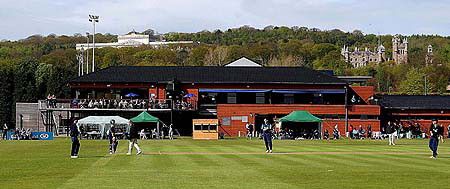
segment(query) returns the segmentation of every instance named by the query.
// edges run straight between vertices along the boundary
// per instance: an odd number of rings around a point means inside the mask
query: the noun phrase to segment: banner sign
[[[54,139],[54,135],[53,132],[31,132],[31,139],[34,140],[52,140]],[[7,133],[6,139],[9,140],[17,140],[17,136],[15,132],[9,131]]]
[[[54,136],[53,137],[53,132],[34,132],[30,133],[32,134],[32,139],[45,140],[53,140]]]

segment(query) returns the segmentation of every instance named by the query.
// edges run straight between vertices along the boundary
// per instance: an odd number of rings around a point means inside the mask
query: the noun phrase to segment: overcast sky
[[[361,29],[364,33],[385,34],[429,34],[450,35],[450,0],[411,0],[407,1],[393,0],[379,0],[375,1],[367,0],[158,0],[73,0],[0,0],[0,39],[8,39],[15,40],[25,38],[34,34],[47,35],[53,33],[59,35],[71,35],[92,30],[92,26],[88,21],[88,14],[95,14],[100,16],[100,21],[97,26],[97,32],[117,34],[124,34],[133,29],[140,31],[151,28],[161,33],[173,31],[178,32],[195,32],[203,30],[225,29],[247,25],[259,28],[269,25],[286,26],[302,26],[318,28],[324,30],[337,28],[346,31]]]

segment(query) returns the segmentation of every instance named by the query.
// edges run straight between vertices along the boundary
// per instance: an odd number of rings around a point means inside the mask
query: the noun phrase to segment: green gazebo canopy
[[[151,115],[145,111],[139,114],[139,115],[135,117],[130,119],[133,123],[146,123],[153,122],[157,123],[159,122],[159,118],[155,117]]]
[[[294,111],[289,114],[281,118],[280,119],[281,122],[315,122],[319,123],[323,121],[320,118],[316,117],[307,111]]]

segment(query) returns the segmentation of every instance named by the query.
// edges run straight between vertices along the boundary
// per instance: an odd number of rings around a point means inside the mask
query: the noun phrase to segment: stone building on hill
[[[392,54],[393,58],[392,58],[396,64],[404,64],[408,63],[408,42],[407,38],[405,38],[402,40],[399,35],[395,35],[392,40],[392,49],[393,47]]]
[[[341,49],[341,53],[343,57],[344,61],[350,64],[355,68],[367,66],[367,64],[372,63],[381,63],[387,61],[391,59],[386,57],[386,50],[384,46],[379,41],[379,45],[372,51],[366,47],[364,51],[362,51],[356,46],[354,51],[349,51],[349,47],[345,46]],[[408,63],[408,42],[407,38],[401,39],[399,35],[395,35],[392,40],[392,59],[396,64],[403,64]]]
[[[386,61],[385,47],[384,46],[380,44],[377,48],[372,51],[367,48],[366,47],[364,51],[360,51],[356,46],[354,51],[350,52],[348,48],[348,46],[344,46],[341,50],[341,54],[343,55],[345,61],[348,63],[352,64],[352,66],[356,68],[359,67],[363,67],[372,62],[379,63]]]
[[[434,59],[433,49],[432,45],[428,45],[427,49],[427,53],[425,59],[425,61],[426,65],[430,65],[433,64],[433,57]]]

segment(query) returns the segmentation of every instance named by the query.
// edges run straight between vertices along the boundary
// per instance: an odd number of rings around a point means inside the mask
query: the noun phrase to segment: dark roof
[[[175,80],[182,83],[267,83],[281,83],[316,84],[339,84],[344,85],[346,82],[335,77],[327,75],[311,69],[302,67],[212,67],[188,67],[175,67],[167,66],[163,67],[157,66],[147,66],[143,67],[137,66],[119,66],[115,67],[111,67],[99,70],[95,72],[74,79],[69,83],[166,83]]]
[[[380,101],[381,107],[388,109],[416,109],[431,110],[435,110],[450,109],[450,96],[442,96],[430,95],[426,96],[422,95],[382,95]]]

